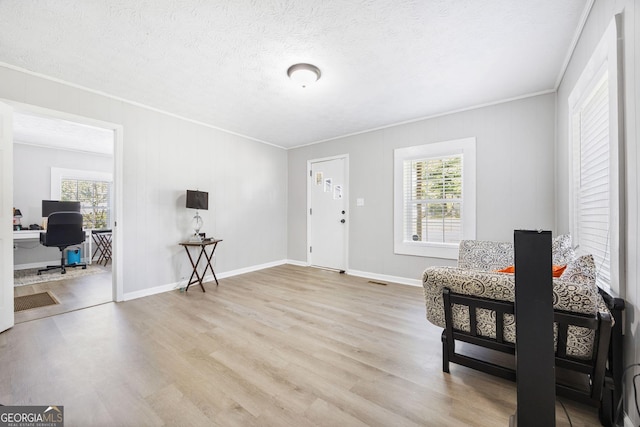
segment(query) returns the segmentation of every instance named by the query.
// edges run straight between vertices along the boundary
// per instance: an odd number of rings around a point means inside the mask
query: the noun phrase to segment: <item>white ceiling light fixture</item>
[[[291,66],[287,71],[289,78],[295,83],[305,88],[310,85],[316,82],[321,77],[321,73],[319,68],[311,64],[300,63]]]

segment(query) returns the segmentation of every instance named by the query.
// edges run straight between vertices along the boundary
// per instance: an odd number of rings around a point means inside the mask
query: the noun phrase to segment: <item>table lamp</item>
[[[196,213],[192,221],[192,225],[194,230],[194,234],[191,239],[191,241],[202,241],[199,233],[202,227],[203,223],[202,217],[199,215],[198,210],[208,210],[208,193],[204,192],[191,190],[186,190],[186,208],[196,209]]]

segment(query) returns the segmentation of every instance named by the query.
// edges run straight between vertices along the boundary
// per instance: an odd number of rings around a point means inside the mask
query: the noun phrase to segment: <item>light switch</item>
[[[357,198],[356,201],[356,206],[361,207],[359,206],[363,206],[365,205],[365,201],[364,198]]]

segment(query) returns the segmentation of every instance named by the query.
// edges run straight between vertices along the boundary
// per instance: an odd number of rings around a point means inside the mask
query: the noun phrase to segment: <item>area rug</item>
[[[14,312],[18,312],[34,308],[42,307],[51,305],[60,304],[48,291],[30,295],[20,296],[14,298]]]
[[[96,265],[88,265],[86,269],[82,269],[81,267],[71,268],[67,268],[65,274],[61,274],[59,270],[53,270],[50,272],[44,272],[40,275],[37,275],[38,268],[32,269],[18,270],[14,271],[14,286],[28,285],[37,283],[71,279],[85,276],[107,272],[111,268],[105,269],[104,267]]]

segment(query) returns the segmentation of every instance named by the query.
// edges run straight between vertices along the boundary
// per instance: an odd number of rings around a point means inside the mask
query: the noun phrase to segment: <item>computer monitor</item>
[[[51,214],[57,212],[80,212],[81,208],[81,205],[79,201],[66,201],[46,200],[42,200],[42,217],[47,218]]]

